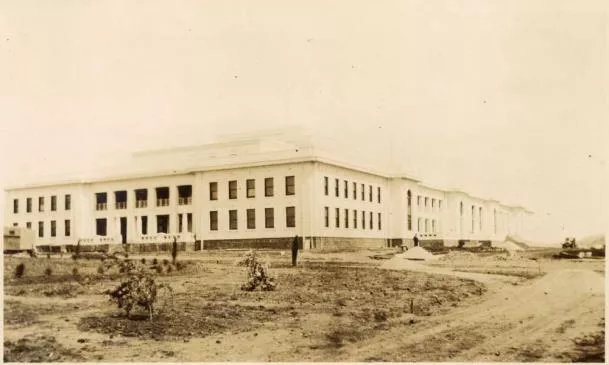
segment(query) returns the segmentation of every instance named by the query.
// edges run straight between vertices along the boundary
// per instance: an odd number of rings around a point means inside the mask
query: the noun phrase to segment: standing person
[[[291,248],[292,250],[292,265],[294,268],[297,264],[297,257],[299,246],[298,248],[299,238],[297,234],[293,239]]]
[[[416,233],[413,238],[414,243],[414,247],[418,247],[419,245],[419,239]]]

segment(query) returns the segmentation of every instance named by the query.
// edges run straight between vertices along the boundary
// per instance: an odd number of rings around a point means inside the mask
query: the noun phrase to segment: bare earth
[[[203,252],[181,257],[192,261],[189,269],[162,276],[160,281],[169,282],[176,291],[173,304],[151,322],[141,318],[127,320],[100,292],[117,282],[109,276],[85,285],[67,282],[36,283],[43,267],[53,264],[58,277],[75,266],[93,273],[98,265],[93,260],[74,262],[70,259],[29,259],[5,258],[5,360],[16,361],[551,361],[604,361],[604,260],[557,261],[542,257],[532,260],[525,256],[501,258],[458,255],[426,264],[401,259],[399,254],[388,260],[370,259],[375,254],[391,254],[390,249],[382,252],[326,253],[305,253],[297,270],[288,266],[289,257],[269,252],[272,272],[280,283],[276,292],[243,292],[238,289],[244,274],[231,263],[243,252]],[[17,262],[29,263],[31,278],[9,279]]]

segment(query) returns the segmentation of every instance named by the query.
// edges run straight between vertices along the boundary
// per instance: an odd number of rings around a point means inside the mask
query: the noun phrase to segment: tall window
[[[358,211],[354,209],[353,212],[353,228],[356,229],[357,229],[358,224]]]
[[[213,231],[217,231],[218,229],[218,211],[210,211],[209,214],[210,212],[209,218],[210,216],[210,230]]]
[[[339,197],[339,179],[335,179],[335,196],[338,197]]]
[[[248,209],[246,210],[247,220],[247,228],[250,229],[255,229],[255,209]]]
[[[235,180],[233,180],[228,182],[229,195],[229,199],[237,199],[237,181]]]
[[[295,207],[291,206],[292,207],[286,207],[286,226],[289,228],[295,227],[296,223],[295,214]]]
[[[483,230],[483,226],[482,211],[482,207],[479,207],[479,212],[478,216],[479,220],[479,230],[481,231]]]
[[[441,211],[442,207],[442,200],[438,200],[438,211]]]
[[[329,180],[327,176],[325,176],[324,179],[324,192],[327,197],[329,194]]]
[[[345,228],[349,228],[349,210],[347,209],[344,210],[345,216]]]
[[[432,220],[432,233],[436,233],[436,220]]]
[[[363,184],[362,183],[360,187],[361,189],[361,200],[364,201],[365,199],[365,185]]]
[[[39,196],[38,201],[39,212],[44,212],[44,197],[40,197]]]
[[[381,188],[379,187],[377,187],[377,202],[380,203],[381,203]]]
[[[428,233],[428,224],[429,220],[427,219],[425,219],[424,223],[424,227],[425,233]]]
[[[324,207],[324,225],[325,227],[329,227],[329,207]]]
[[[357,198],[357,183],[355,182],[353,182],[353,199],[356,200]]]
[[[13,202],[13,213],[16,214],[19,212],[19,201],[18,199],[14,199]]]
[[[26,227],[27,229],[31,229],[32,225],[32,223],[30,222],[26,222]]]
[[[209,185],[210,197],[209,195],[210,200],[218,200],[218,183],[216,182],[210,182]]]
[[[247,190],[246,194],[247,198],[255,198],[255,180],[253,179],[247,179],[246,182],[246,190]]]
[[[44,238],[44,222],[40,221],[38,223],[38,237],[42,238],[43,236]]]
[[[378,230],[381,230],[382,228],[381,217],[381,213],[377,213],[377,220],[378,226]]]
[[[428,208],[428,197],[425,197],[424,200],[424,208],[427,212]]]
[[[407,222],[408,230],[411,231],[412,231],[412,194],[410,190],[408,190],[407,193]]]
[[[270,178],[265,178],[265,197],[272,197],[274,194],[274,188],[273,179],[272,177]]]
[[[64,223],[64,235],[65,237],[69,237],[71,234],[71,229],[70,220],[65,220]]]
[[[362,229],[365,229],[366,227],[366,218],[365,211],[363,211],[361,212],[362,224]]]
[[[431,200],[431,208],[433,212],[435,208],[435,200],[433,197]]]
[[[67,211],[71,210],[71,196],[70,194],[66,194],[64,198],[64,209]]]
[[[141,219],[141,229],[142,235],[147,235],[148,233],[148,216],[142,216]]]
[[[285,183],[286,195],[295,195],[295,177],[293,176],[286,176],[285,179]]]
[[[127,191],[115,191],[115,209],[126,209],[127,207]]]
[[[346,180],[344,180],[344,197],[347,198],[348,198],[348,181]]]
[[[418,218],[417,221],[417,232],[421,232],[421,218]]]
[[[369,212],[369,229],[373,230],[373,212]]]
[[[32,198],[27,198],[26,201],[26,211],[27,213],[31,213],[32,211]]]
[[[192,203],[192,185],[179,185],[181,186],[177,186],[178,194],[178,205],[191,205]]]
[[[475,229],[475,208],[472,204],[471,209],[471,232],[473,233]]]
[[[238,228],[238,223],[237,210],[229,210],[229,229],[232,230],[237,230]]]
[[[335,208],[335,227],[338,228],[340,227],[340,210],[339,208]]]
[[[51,211],[56,211],[57,209],[57,196],[51,196]]]
[[[135,202],[136,208],[143,208],[147,207],[148,193],[148,189],[136,189],[134,190],[135,194]]]
[[[274,228],[274,208],[265,208],[265,228]]]
[[[154,190],[156,191],[157,206],[169,206],[170,196],[170,191],[169,187],[158,187]],[[160,231],[156,231],[159,232],[160,234]]]
[[[372,185],[369,185],[369,201],[372,202],[373,200]]]
[[[106,236],[107,234],[107,219],[103,218],[100,218],[96,219],[96,235],[99,236]]]

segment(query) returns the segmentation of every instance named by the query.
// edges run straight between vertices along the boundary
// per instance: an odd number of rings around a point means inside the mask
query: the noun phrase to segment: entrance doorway
[[[121,242],[122,240],[122,244],[125,244],[127,241],[127,218],[125,217],[120,217],[120,233],[122,237]]]

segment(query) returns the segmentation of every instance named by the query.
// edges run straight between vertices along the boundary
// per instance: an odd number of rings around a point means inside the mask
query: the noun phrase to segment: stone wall
[[[351,250],[389,247],[391,240],[379,238],[360,238],[338,237],[312,237],[312,250],[344,250],[346,251]]]
[[[203,250],[216,249],[273,249],[290,250],[294,237],[282,237],[280,238],[263,238],[241,239],[208,240],[203,240]],[[299,239],[299,248],[302,249],[302,238]]]

